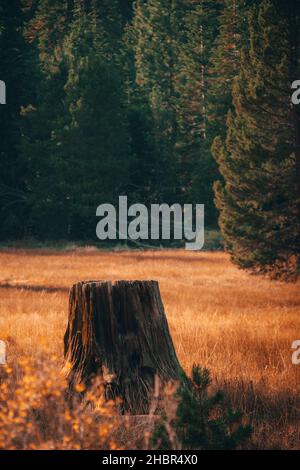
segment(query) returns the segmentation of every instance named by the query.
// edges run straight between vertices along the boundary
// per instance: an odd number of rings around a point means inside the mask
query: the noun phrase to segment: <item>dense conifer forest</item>
[[[55,240],[95,240],[95,212],[98,205],[105,202],[117,204],[119,195],[127,195],[131,203],[205,203],[205,227],[221,229],[225,247],[239,266],[280,275],[295,275],[299,270],[300,244],[300,106],[292,103],[292,83],[300,77],[300,2],[295,0],[137,0],[1,0],[0,5],[0,78],[6,85],[6,104],[0,107],[0,240],[24,239]]]

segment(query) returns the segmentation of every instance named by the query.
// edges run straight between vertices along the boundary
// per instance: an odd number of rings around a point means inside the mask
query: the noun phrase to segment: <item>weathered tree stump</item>
[[[120,397],[122,401],[122,411],[134,414],[148,414],[156,375],[162,383],[180,379],[183,373],[177,358],[170,334],[157,281],[118,281],[114,283],[107,281],[90,281],[76,283],[70,291],[68,326],[64,337],[65,359],[68,364],[68,377],[70,388],[80,383],[88,388],[92,377],[98,376],[103,379],[106,399]]]

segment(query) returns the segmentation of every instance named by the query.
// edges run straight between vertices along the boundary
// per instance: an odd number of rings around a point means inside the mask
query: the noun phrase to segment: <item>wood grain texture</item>
[[[148,413],[156,375],[162,383],[179,379],[183,373],[177,358],[171,337],[157,281],[119,281],[114,283],[107,281],[86,281],[75,284],[70,290],[68,326],[64,337],[65,359],[68,364],[68,379],[71,390],[78,383],[84,384],[88,389],[92,377],[100,376],[103,380],[107,400],[119,396],[122,400],[121,411],[133,414],[144,414]]]

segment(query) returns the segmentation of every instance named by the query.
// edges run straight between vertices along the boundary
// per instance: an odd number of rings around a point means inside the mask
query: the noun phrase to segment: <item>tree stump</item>
[[[88,281],[75,284],[70,290],[68,326],[64,337],[65,359],[68,366],[68,379],[71,390],[78,384],[82,384],[88,389],[92,377],[98,376],[103,380],[106,399],[122,398],[122,412],[133,414],[148,414],[156,375],[162,383],[181,379],[183,373],[176,354],[170,334],[157,281],[118,281],[114,283],[107,281]]]

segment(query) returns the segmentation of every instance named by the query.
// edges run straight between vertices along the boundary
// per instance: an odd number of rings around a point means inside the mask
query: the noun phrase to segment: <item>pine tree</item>
[[[148,145],[154,154],[153,171],[162,187],[158,187],[154,193],[168,200],[170,196],[184,202],[200,201],[207,203],[207,213],[212,215],[215,211],[212,205],[212,184],[215,173],[215,165],[206,143],[206,129],[207,113],[206,109],[208,68],[210,54],[217,32],[217,19],[220,9],[220,2],[190,0],[186,2],[165,0],[148,2],[140,1],[136,3],[132,32],[137,84],[133,86],[132,101],[136,102],[139,96],[138,108],[144,110],[143,119],[148,125]],[[167,167],[169,175],[164,174]]]
[[[68,59],[68,77],[65,87],[66,95],[65,102],[69,112],[70,122],[62,132],[57,131],[57,138],[61,143],[61,151],[65,154],[64,161],[68,163],[70,178],[65,175],[66,196],[69,202],[71,216],[69,229],[76,238],[84,231],[86,236],[93,236],[95,209],[99,204],[107,202],[116,203],[118,197],[125,189],[128,181],[129,141],[127,114],[125,107],[124,86],[122,62],[120,55],[122,32],[121,19],[117,4],[111,2],[104,2],[104,8],[94,9],[86,16],[79,13],[74,23],[71,34],[66,39],[64,49]]]
[[[214,223],[216,210],[213,205],[213,195],[212,188],[213,182],[216,177],[216,165],[211,155],[207,129],[208,119],[208,90],[210,82],[210,62],[214,43],[218,33],[218,20],[222,5],[221,1],[200,0],[187,2],[183,24],[184,34],[179,53],[179,75],[177,88],[178,92],[177,107],[179,133],[178,131],[177,147],[179,162],[179,179],[181,188],[185,190],[185,200],[191,202],[200,201],[205,204],[206,214],[206,223]]]
[[[232,91],[233,81],[239,75],[242,49],[248,47],[247,20],[247,13],[250,7],[256,0],[224,0],[222,10],[219,17],[218,34],[215,41],[210,59],[209,68],[208,113],[208,133],[211,144],[215,137],[219,135],[224,139],[226,132],[226,118],[228,111],[233,109],[232,96]]]
[[[64,88],[67,78],[67,66],[63,51],[63,41],[69,30],[73,13],[70,9],[70,2],[41,0],[35,10],[34,17],[26,24],[25,33],[28,42],[36,49],[38,57],[37,70],[35,81],[35,98],[28,106],[23,108],[22,112],[26,125],[26,131],[22,137],[21,148],[23,159],[27,162],[28,170],[27,183],[27,197],[30,209],[30,216],[27,221],[27,234],[31,236],[44,237],[48,239],[66,237],[67,215],[66,202],[63,190],[64,185],[63,170],[64,160],[58,157],[58,147],[55,140],[55,129],[64,127],[68,119],[68,115],[65,106],[65,92]]]
[[[299,30],[300,22],[299,5],[289,2],[263,0],[258,7],[252,9],[249,20],[250,48],[243,53],[240,73],[234,83],[233,92],[234,110],[229,113],[227,121],[227,135],[224,143],[220,137],[214,141],[213,149],[225,182],[216,184],[216,201],[221,213],[220,222],[227,248],[231,254],[233,261],[242,267],[265,272],[269,271],[278,275],[290,275],[299,272],[300,239],[296,171],[294,132],[294,119],[291,104],[290,87],[295,76],[299,75],[299,57],[295,58],[295,44],[299,44]],[[293,5],[296,9],[293,16],[290,12]]]
[[[103,202],[112,202],[116,200],[116,195],[127,183],[127,159],[129,155],[129,139],[126,114],[124,107],[123,65],[120,52],[122,43],[123,26],[118,2],[106,1],[101,2],[74,0],[70,10],[70,1],[60,5],[46,1],[41,6],[34,21],[36,31],[39,25],[45,25],[35,38],[40,52],[41,75],[37,105],[24,110],[30,131],[23,141],[23,151],[30,163],[31,177],[29,183],[33,232],[35,236],[47,238],[85,238],[94,236],[96,207]],[[63,9],[59,21],[59,33],[54,34],[51,24],[59,9]]]
[[[0,9],[0,79],[6,83],[6,105],[1,105],[0,120],[0,213],[1,221],[0,236],[5,238],[14,236],[18,238],[24,236],[24,229],[27,216],[26,183],[27,166],[20,153],[20,140],[23,127],[23,122],[20,114],[22,106],[26,106],[31,100],[33,93],[33,58],[31,49],[26,43],[23,36],[24,17],[20,0],[12,0],[8,2],[1,2]]]
[[[154,449],[169,450],[176,448],[197,450],[232,450],[237,448],[243,444],[251,435],[253,429],[248,425],[243,425],[242,420],[243,416],[241,412],[232,409],[224,405],[224,395],[222,391],[218,390],[213,393],[209,393],[209,386],[211,382],[209,371],[198,366],[194,365],[192,369],[192,378],[184,380],[177,391],[176,396],[178,404],[175,419],[163,412],[163,418],[156,427],[152,436],[152,444]],[[178,444],[175,448],[173,444]]]
[[[178,198],[180,191],[177,178],[178,157],[176,147],[178,132],[178,126],[177,103],[178,93],[176,86],[179,71],[178,50],[182,34],[182,18],[186,8],[179,0],[151,0],[147,2],[140,0],[136,2],[133,26],[134,47],[137,90],[145,109],[149,114],[146,119],[150,122],[153,150],[156,156],[154,159],[155,165],[154,169],[156,182],[156,197],[165,201],[171,201]]]

